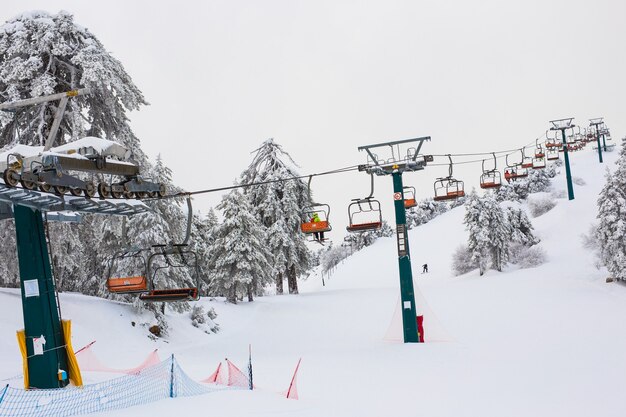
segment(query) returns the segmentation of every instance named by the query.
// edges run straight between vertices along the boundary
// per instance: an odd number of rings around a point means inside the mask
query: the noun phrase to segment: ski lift
[[[187,195],[188,216],[186,232],[184,241],[180,244],[161,244],[151,246],[159,251],[150,256],[147,263],[148,291],[140,294],[139,298],[144,301],[149,302],[197,301],[199,298],[199,286],[200,276],[198,260],[197,254],[189,248],[189,241],[193,216],[191,197]],[[185,270],[190,271],[195,286],[180,288],[171,288],[157,289],[156,286],[159,276],[175,273],[180,270]]]
[[[346,228],[348,232],[362,232],[372,230],[379,230],[382,226],[382,214],[379,201],[374,199],[371,196],[363,199],[353,199],[351,204],[348,206],[349,224]]]
[[[521,168],[532,168],[533,164],[533,160],[531,157],[527,157],[525,154],[525,148],[521,148],[522,156]]]
[[[548,161],[560,160],[559,159],[559,152],[558,150],[553,148],[554,149],[548,149],[547,151],[547,155],[546,157]]]
[[[303,220],[301,224],[301,231],[306,234],[309,235],[316,233],[327,232],[333,230],[329,222],[330,206],[327,204],[319,204],[315,203],[303,209]],[[318,221],[313,221],[313,219],[316,214],[319,219]]]
[[[497,160],[494,152],[493,155],[494,165],[493,169],[489,170],[485,170],[485,160],[482,161],[482,169],[483,171],[480,178],[480,188],[486,189],[497,188],[501,186],[501,177],[500,173],[497,169]]]
[[[448,154],[449,161],[449,175],[446,177],[437,179],[434,184],[434,190],[435,194],[434,199],[436,201],[441,201],[450,200],[465,196],[464,189],[464,182],[453,178],[453,165],[450,154]],[[482,178],[481,183],[482,185]]]
[[[362,232],[372,230],[379,230],[382,226],[382,214],[379,200],[373,199],[374,187],[374,178],[373,173],[369,175],[371,179],[370,193],[368,197],[361,199],[353,199],[348,207],[349,225],[345,228],[350,232]]]
[[[505,170],[504,175],[507,182],[528,176],[528,172],[526,168],[523,168],[521,162],[517,163],[510,163],[508,158],[511,154],[506,154],[506,161],[507,167]],[[522,161],[524,157],[522,150]]]
[[[542,146],[538,142],[538,138],[536,141],[535,155],[535,159],[545,158],[545,153]]]
[[[545,146],[549,151],[549,149],[556,148],[560,145],[555,137],[552,138],[548,137],[548,131],[547,129],[546,134]]]
[[[311,201],[310,205],[304,208],[302,212],[302,220],[300,228],[302,232],[309,236],[321,236],[318,234],[333,230],[329,222],[330,208],[329,204],[321,204]],[[308,194],[310,199],[311,193],[311,183],[313,175],[310,174],[308,184]],[[314,239],[314,241],[320,242],[324,239]],[[313,220],[317,217],[317,221]]]
[[[546,161],[544,157],[540,158],[534,158],[532,168],[535,169],[544,169],[546,166]]]
[[[116,252],[111,259],[109,265],[108,276],[106,284],[109,292],[117,294],[129,294],[147,292],[148,288],[146,275],[147,265],[146,260],[143,254],[144,249],[136,248],[128,248],[123,250]],[[134,272],[128,273],[120,274],[120,270],[131,270]]]
[[[412,208],[417,206],[415,195],[416,192],[415,187],[411,186],[404,186],[403,188],[404,202],[405,209],[407,209]]]

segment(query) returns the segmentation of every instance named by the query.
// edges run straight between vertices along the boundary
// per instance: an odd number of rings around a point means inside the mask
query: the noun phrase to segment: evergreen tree
[[[262,225],[267,229],[266,242],[272,253],[277,294],[283,294],[283,280],[287,277],[289,293],[298,293],[297,278],[305,274],[309,270],[311,262],[311,255],[305,244],[305,237],[300,230],[300,216],[304,208],[311,203],[308,188],[304,181],[292,179],[298,176],[294,160],[272,139],[268,139],[257,149],[251,165],[241,174],[241,182],[246,185],[255,182],[270,182],[263,185],[246,188],[245,194],[255,211],[255,216]]]
[[[534,228],[530,220],[523,209],[508,207],[506,209],[506,218],[509,225],[510,235],[510,241],[516,243],[529,247],[539,243],[539,240],[533,233]]]
[[[0,31],[0,101],[6,102],[63,92],[87,86],[93,90],[91,94],[69,100],[55,142],[56,146],[86,136],[100,137],[120,142],[131,150],[136,160],[141,163],[145,162],[145,157],[139,146],[139,141],[128,125],[127,110],[135,110],[147,103],[119,61],[112,57],[97,38],[85,28],[75,24],[72,15],[62,11],[55,15],[40,11],[23,14],[7,22]],[[18,143],[30,145],[43,145],[50,129],[57,105],[56,101],[21,109],[14,118],[0,117],[0,146],[12,146]]]
[[[253,301],[253,293],[259,290],[256,287],[272,269],[269,260],[271,256],[264,243],[263,231],[252,212],[252,208],[247,199],[243,197],[239,191],[235,189],[226,195],[218,206],[218,209],[222,210],[224,217],[223,223],[217,227],[215,235],[216,240],[211,253],[209,263],[215,266],[215,278],[217,287],[222,290],[230,302],[235,303],[246,294],[249,301]]]
[[[481,277],[487,269],[490,247],[488,225],[488,220],[485,210],[483,201],[474,190],[473,190],[467,198],[466,203],[466,211],[464,219],[464,224],[469,232],[468,241],[468,250],[471,255],[471,263],[478,265]]]
[[[487,270],[490,264],[500,271],[508,260],[510,231],[504,212],[497,202],[492,196],[488,195],[480,198],[473,189],[466,202],[466,211],[464,222],[469,233],[468,242],[468,250],[471,255],[471,263],[478,265],[481,276]]]
[[[621,155],[617,171],[613,174],[607,171],[605,184],[598,199],[598,215],[599,223],[596,234],[600,250],[600,258],[614,279],[626,280],[626,242],[624,238],[626,234],[626,172],[624,168],[624,156]]]

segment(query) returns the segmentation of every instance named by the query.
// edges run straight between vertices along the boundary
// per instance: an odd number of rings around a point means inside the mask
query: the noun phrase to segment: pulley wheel
[[[82,195],[82,190],[79,188],[70,188],[70,194],[77,197]]]
[[[105,199],[109,197],[110,197],[110,189],[106,183],[101,182],[101,183],[98,184],[97,191],[100,197],[100,198]]]
[[[69,187],[63,186],[55,186],[53,187],[56,194],[61,195],[65,194],[67,192],[68,188]]]
[[[6,185],[10,187],[16,187],[18,183],[19,182],[17,178],[20,176],[18,174],[14,169],[8,168],[4,171],[3,176],[3,178]]]
[[[86,185],[84,192],[86,197],[89,198],[90,198],[94,197],[96,192],[96,188],[94,184],[91,182],[87,182]]]
[[[40,191],[45,192],[50,192],[52,186],[46,183],[41,183],[43,184],[39,184],[39,187]]]
[[[34,190],[35,189],[37,185],[35,182],[22,179],[21,178],[20,182],[23,188],[30,190]]]

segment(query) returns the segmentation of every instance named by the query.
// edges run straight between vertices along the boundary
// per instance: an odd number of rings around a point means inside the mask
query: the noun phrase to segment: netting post
[[[171,357],[171,361],[170,380],[170,398],[174,398],[175,397],[174,392],[174,356],[172,353]]]
[[[9,384],[7,384],[4,389],[2,393],[2,395],[0,395],[0,404],[1,404],[5,396],[7,391],[8,391]]]

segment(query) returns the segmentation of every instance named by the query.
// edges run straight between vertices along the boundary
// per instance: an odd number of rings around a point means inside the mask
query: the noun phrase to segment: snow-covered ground
[[[125,305],[75,294],[61,294],[62,316],[73,319],[74,348],[97,339],[94,351],[110,367],[126,368],[135,366],[157,347],[162,358],[174,352],[183,369],[195,379],[207,378],[225,356],[242,368],[247,360],[248,344],[252,344],[255,382],[259,390],[222,392],[197,397],[173,399],[109,413],[114,416],[171,416],[181,411],[222,416],[451,416],[625,416],[626,407],[620,391],[626,374],[626,285],[605,283],[607,272],[594,266],[594,255],[583,247],[581,236],[595,220],[597,194],[604,183],[605,167],[613,165],[618,153],[605,154],[605,165],[600,165],[590,148],[572,155],[572,172],[586,184],[575,186],[576,200],[566,200],[564,170],[554,182],[554,191],[562,196],[552,210],[532,220],[549,261],[539,267],[528,269],[509,267],[503,272],[490,271],[480,278],[477,271],[455,278],[450,271],[452,252],[468,237],[462,223],[464,207],[457,208],[409,232],[418,306],[425,315],[426,344],[405,344],[386,340],[399,294],[395,237],[382,239],[346,260],[323,286],[317,276],[301,284],[301,295],[269,296],[235,306],[220,301],[204,299],[198,303],[215,308],[222,331],[210,336],[191,326],[188,317],[172,317],[173,330],[168,340],[151,341],[141,319]],[[21,373],[21,359],[13,332],[22,326],[20,299],[17,290],[0,290],[0,335],[0,380]],[[286,400],[279,392],[287,390],[293,370],[299,358],[303,357],[298,379],[299,400]],[[431,273],[421,275],[419,266],[427,262]],[[102,378],[86,373],[87,382]],[[19,387],[20,379],[8,381]]]

